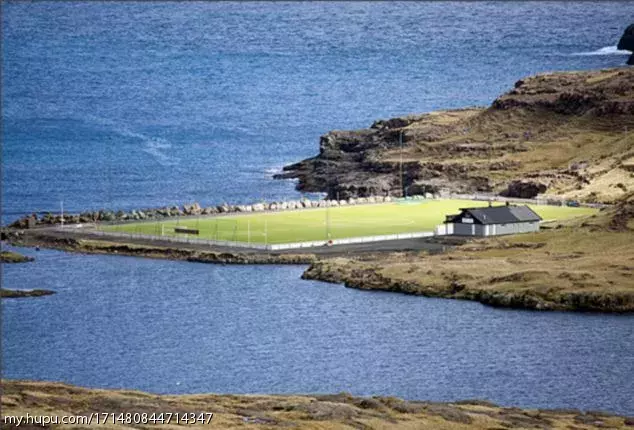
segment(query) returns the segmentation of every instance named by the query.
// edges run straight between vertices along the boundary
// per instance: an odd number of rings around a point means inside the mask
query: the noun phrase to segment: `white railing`
[[[450,193],[442,196],[441,198],[481,201],[492,201],[518,203],[555,206],[566,206],[570,200],[557,196],[545,196],[532,199],[509,197],[505,197],[497,195],[487,194],[462,194]],[[598,203],[590,203],[578,202],[579,207],[601,208],[612,207],[608,204]]]
[[[94,230],[84,231],[89,234],[97,235],[97,236],[130,238],[178,243],[196,244],[207,245],[245,248],[268,250],[270,245],[232,241],[216,240],[211,240],[185,237],[165,236],[144,234],[140,234],[117,232]]]
[[[333,239],[329,242],[324,240],[318,241],[277,244],[268,245],[270,250],[276,250],[295,249],[331,245],[358,244],[363,243],[384,241],[399,240],[435,236],[434,232],[413,232],[411,233],[404,233],[387,235],[367,236],[338,239]]]
[[[532,199],[524,199],[517,197],[506,197],[490,194],[458,194],[450,193],[442,196],[444,198],[463,200],[468,200],[491,201],[498,202],[521,203],[529,205],[558,206],[566,206],[570,200],[557,196],[545,196]],[[599,209],[606,208],[613,206],[603,203],[591,203],[577,202],[579,206],[583,207]]]
[[[438,234],[433,232],[416,232],[385,235],[355,237],[339,239],[312,241],[276,244],[270,244],[252,243],[233,241],[200,239],[196,238],[139,234],[119,232],[95,230],[84,230],[85,233],[103,237],[117,237],[169,242],[172,243],[181,243],[254,249],[263,250],[279,250],[298,249],[334,245],[355,244],[364,243],[430,237]]]

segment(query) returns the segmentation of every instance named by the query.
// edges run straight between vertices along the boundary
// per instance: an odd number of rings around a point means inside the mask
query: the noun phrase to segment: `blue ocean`
[[[525,75],[551,71],[605,68],[624,65],[628,56],[614,47],[634,15],[634,2],[162,2],[7,2],[2,4],[2,215],[4,223],[31,212],[90,209],[128,209],[198,202],[202,204],[241,203],[299,198],[293,182],[271,179],[282,166],[316,154],[320,135],[332,130],[368,127],[376,119],[443,109],[487,104]],[[479,397],[506,405],[598,409],[633,414],[634,322],[633,316],[560,314],[496,310],[472,303],[357,291],[298,279],[304,267],[234,267],[26,250],[37,258],[36,263],[3,267],[2,282],[8,288],[51,288],[59,294],[39,299],[3,302],[2,364],[4,377],[63,381],[85,386],[135,388],[161,393],[230,392],[310,393],[346,391],[363,395],[386,394],[415,399],[450,400]]]

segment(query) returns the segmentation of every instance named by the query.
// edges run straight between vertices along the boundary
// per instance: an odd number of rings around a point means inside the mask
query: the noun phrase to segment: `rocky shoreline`
[[[435,430],[528,428],[555,429],[633,428],[634,418],[601,411],[582,411],[575,409],[526,409],[498,406],[486,400],[468,400],[452,402],[410,401],[388,396],[356,397],[347,393],[312,395],[240,395],[224,394],[159,395],[137,391],[89,389],[60,383],[6,380],[2,381],[2,410],[5,417],[47,416],[56,417],[75,415],[90,415],[96,412],[101,416],[124,414],[146,413],[146,418],[173,413],[209,413],[202,422],[187,422],[187,428],[208,428],[212,426],[225,429],[299,428],[304,429],[431,429]],[[173,429],[174,423],[158,422],[141,425]],[[93,419],[90,425],[82,424],[82,428],[99,428],[105,425]],[[77,424],[61,424],[52,426],[47,428],[77,428]],[[20,428],[41,428],[41,425],[25,425],[24,420]],[[15,428],[17,424],[5,423],[2,428]],[[112,427],[130,427],[120,423],[111,423]]]
[[[91,254],[106,254],[160,259],[164,259],[217,264],[309,264],[317,260],[314,254],[287,253],[247,252],[203,250],[185,246],[168,246],[139,244],[125,241],[93,240],[73,237],[60,233],[42,232],[12,231],[7,233],[5,239],[16,246],[39,247],[69,252]]]
[[[536,291],[526,290],[516,291],[501,291],[478,289],[471,289],[465,286],[466,277],[449,275],[443,284],[433,281],[428,283],[423,279],[412,282],[405,281],[397,277],[393,278],[383,275],[378,268],[340,265],[331,261],[319,261],[314,263],[303,273],[302,278],[340,284],[350,288],[401,293],[429,297],[477,301],[482,304],[494,307],[546,311],[563,311],[617,313],[625,313],[634,312],[634,293],[588,292],[565,292],[561,294],[544,295]]]
[[[34,258],[22,255],[16,252],[10,251],[0,251],[0,263],[21,263],[30,262],[34,261]]]

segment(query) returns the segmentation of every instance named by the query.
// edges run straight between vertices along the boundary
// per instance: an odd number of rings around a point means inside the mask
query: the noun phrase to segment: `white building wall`
[[[453,226],[453,231],[451,232],[447,231],[447,234],[451,234],[465,236],[476,236],[480,237],[489,236],[515,234],[533,232],[539,231],[539,222],[534,222],[515,223],[501,224],[491,224],[487,225],[458,223],[448,224]]]
[[[502,224],[496,225],[496,235],[500,235],[515,234],[532,232],[539,231],[539,222],[527,222],[523,223],[516,223]]]

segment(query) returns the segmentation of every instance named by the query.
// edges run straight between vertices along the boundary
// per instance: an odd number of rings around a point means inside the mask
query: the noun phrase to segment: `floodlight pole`
[[[399,134],[400,152],[400,184],[402,197],[406,197],[405,188],[404,190],[403,171],[403,131],[401,130]]]

